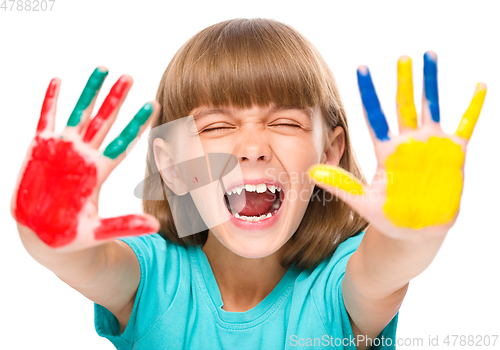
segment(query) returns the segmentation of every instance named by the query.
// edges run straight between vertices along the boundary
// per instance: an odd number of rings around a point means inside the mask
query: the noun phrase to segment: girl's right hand
[[[57,77],[52,80],[47,90],[35,136],[30,146],[19,174],[11,205],[12,215],[18,223],[20,232],[27,230],[37,235],[44,243],[52,248],[65,251],[75,251],[98,245],[110,240],[120,237],[158,232],[160,226],[158,220],[150,215],[132,215],[103,219],[98,216],[98,200],[100,187],[114,168],[125,158],[127,148],[146,128],[159,111],[158,102],[147,102],[117,138],[110,143],[103,152],[98,149],[116,117],[121,106],[133,82],[131,76],[123,75],[112,88],[94,119],[90,118],[97,95],[108,72],[105,67],[97,67],[90,77],[62,133],[54,134],[54,122],[58,95],[61,82]]]

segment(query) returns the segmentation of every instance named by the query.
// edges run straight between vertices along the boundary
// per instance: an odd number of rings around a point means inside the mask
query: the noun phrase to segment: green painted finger
[[[108,70],[98,67],[94,71],[90,77],[75,107],[66,125],[73,127],[78,125],[84,112],[92,102],[103,83],[105,79],[108,74]]]
[[[103,153],[103,155],[113,159],[117,158],[120,154],[124,152],[129,145],[137,136],[142,125],[144,125],[151,115],[154,109],[152,103],[146,103],[125,128],[118,137],[111,142],[106,148]]]

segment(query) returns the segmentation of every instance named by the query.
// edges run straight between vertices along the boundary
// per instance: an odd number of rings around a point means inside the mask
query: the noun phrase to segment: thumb
[[[111,218],[101,219],[100,224],[94,231],[95,240],[108,240],[128,236],[134,236],[138,235],[158,232],[160,228],[160,225],[157,219],[150,215],[147,214],[143,215],[129,215]]]
[[[358,199],[366,192],[361,181],[352,174],[340,167],[323,164],[317,164],[310,168],[308,174],[318,185],[320,187],[332,193],[347,204],[357,212],[362,209],[358,207],[360,202]]]
[[[309,169],[309,174],[314,181],[321,185],[322,184],[327,185],[325,189],[329,190],[331,187],[345,191],[354,195],[362,195],[364,192],[362,183],[353,175],[347,171],[339,167],[323,164],[317,164]]]

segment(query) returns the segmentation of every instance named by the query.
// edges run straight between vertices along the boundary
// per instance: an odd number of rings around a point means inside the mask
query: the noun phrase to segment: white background
[[[396,78],[396,61],[401,54],[413,57],[416,98],[420,102],[422,57],[426,50],[435,50],[439,57],[439,84],[442,124],[445,131],[454,132],[478,82],[486,82],[489,88],[483,110],[471,142],[466,163],[466,178],[460,216],[431,266],[412,282],[400,312],[397,337],[409,338],[438,336],[441,344],[446,335],[473,335],[500,334],[499,269],[500,264],[498,219],[500,190],[499,184],[500,72],[498,68],[500,23],[495,1],[415,1],[411,2],[353,1],[199,1],[69,1],[57,0],[51,12],[0,11],[0,107],[2,164],[1,221],[3,225],[0,261],[0,349],[114,349],[110,342],[95,333],[93,322],[93,304],[31,258],[21,244],[9,207],[17,173],[34,132],[47,85],[52,77],[59,76],[63,82],[58,105],[57,129],[62,130],[90,74],[97,65],[109,67],[110,73],[103,87],[106,93],[121,74],[128,73],[134,77],[135,83],[105,144],[117,135],[143,103],[154,98],[160,79],[172,56],[186,40],[203,28],[224,20],[241,17],[273,18],[295,27],[317,46],[336,76],[347,111],[355,151],[368,178],[373,175],[375,168],[374,153],[362,113],[356,78],[356,67],[361,64],[369,65],[382,104],[392,129],[397,131],[395,108]],[[143,178],[146,144],[144,136],[131,154],[114,172],[103,187],[100,205],[101,216],[109,216],[140,211],[140,200],[133,196],[133,189]],[[97,101],[99,106],[105,96],[103,92]],[[397,347],[404,350],[419,347]]]

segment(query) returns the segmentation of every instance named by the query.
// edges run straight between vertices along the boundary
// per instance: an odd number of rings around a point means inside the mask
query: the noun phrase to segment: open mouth
[[[226,207],[233,216],[238,219],[250,222],[257,222],[269,219],[278,212],[284,199],[284,191],[279,186],[262,183],[260,184],[246,184],[243,186],[235,187],[225,193],[224,200]]]

